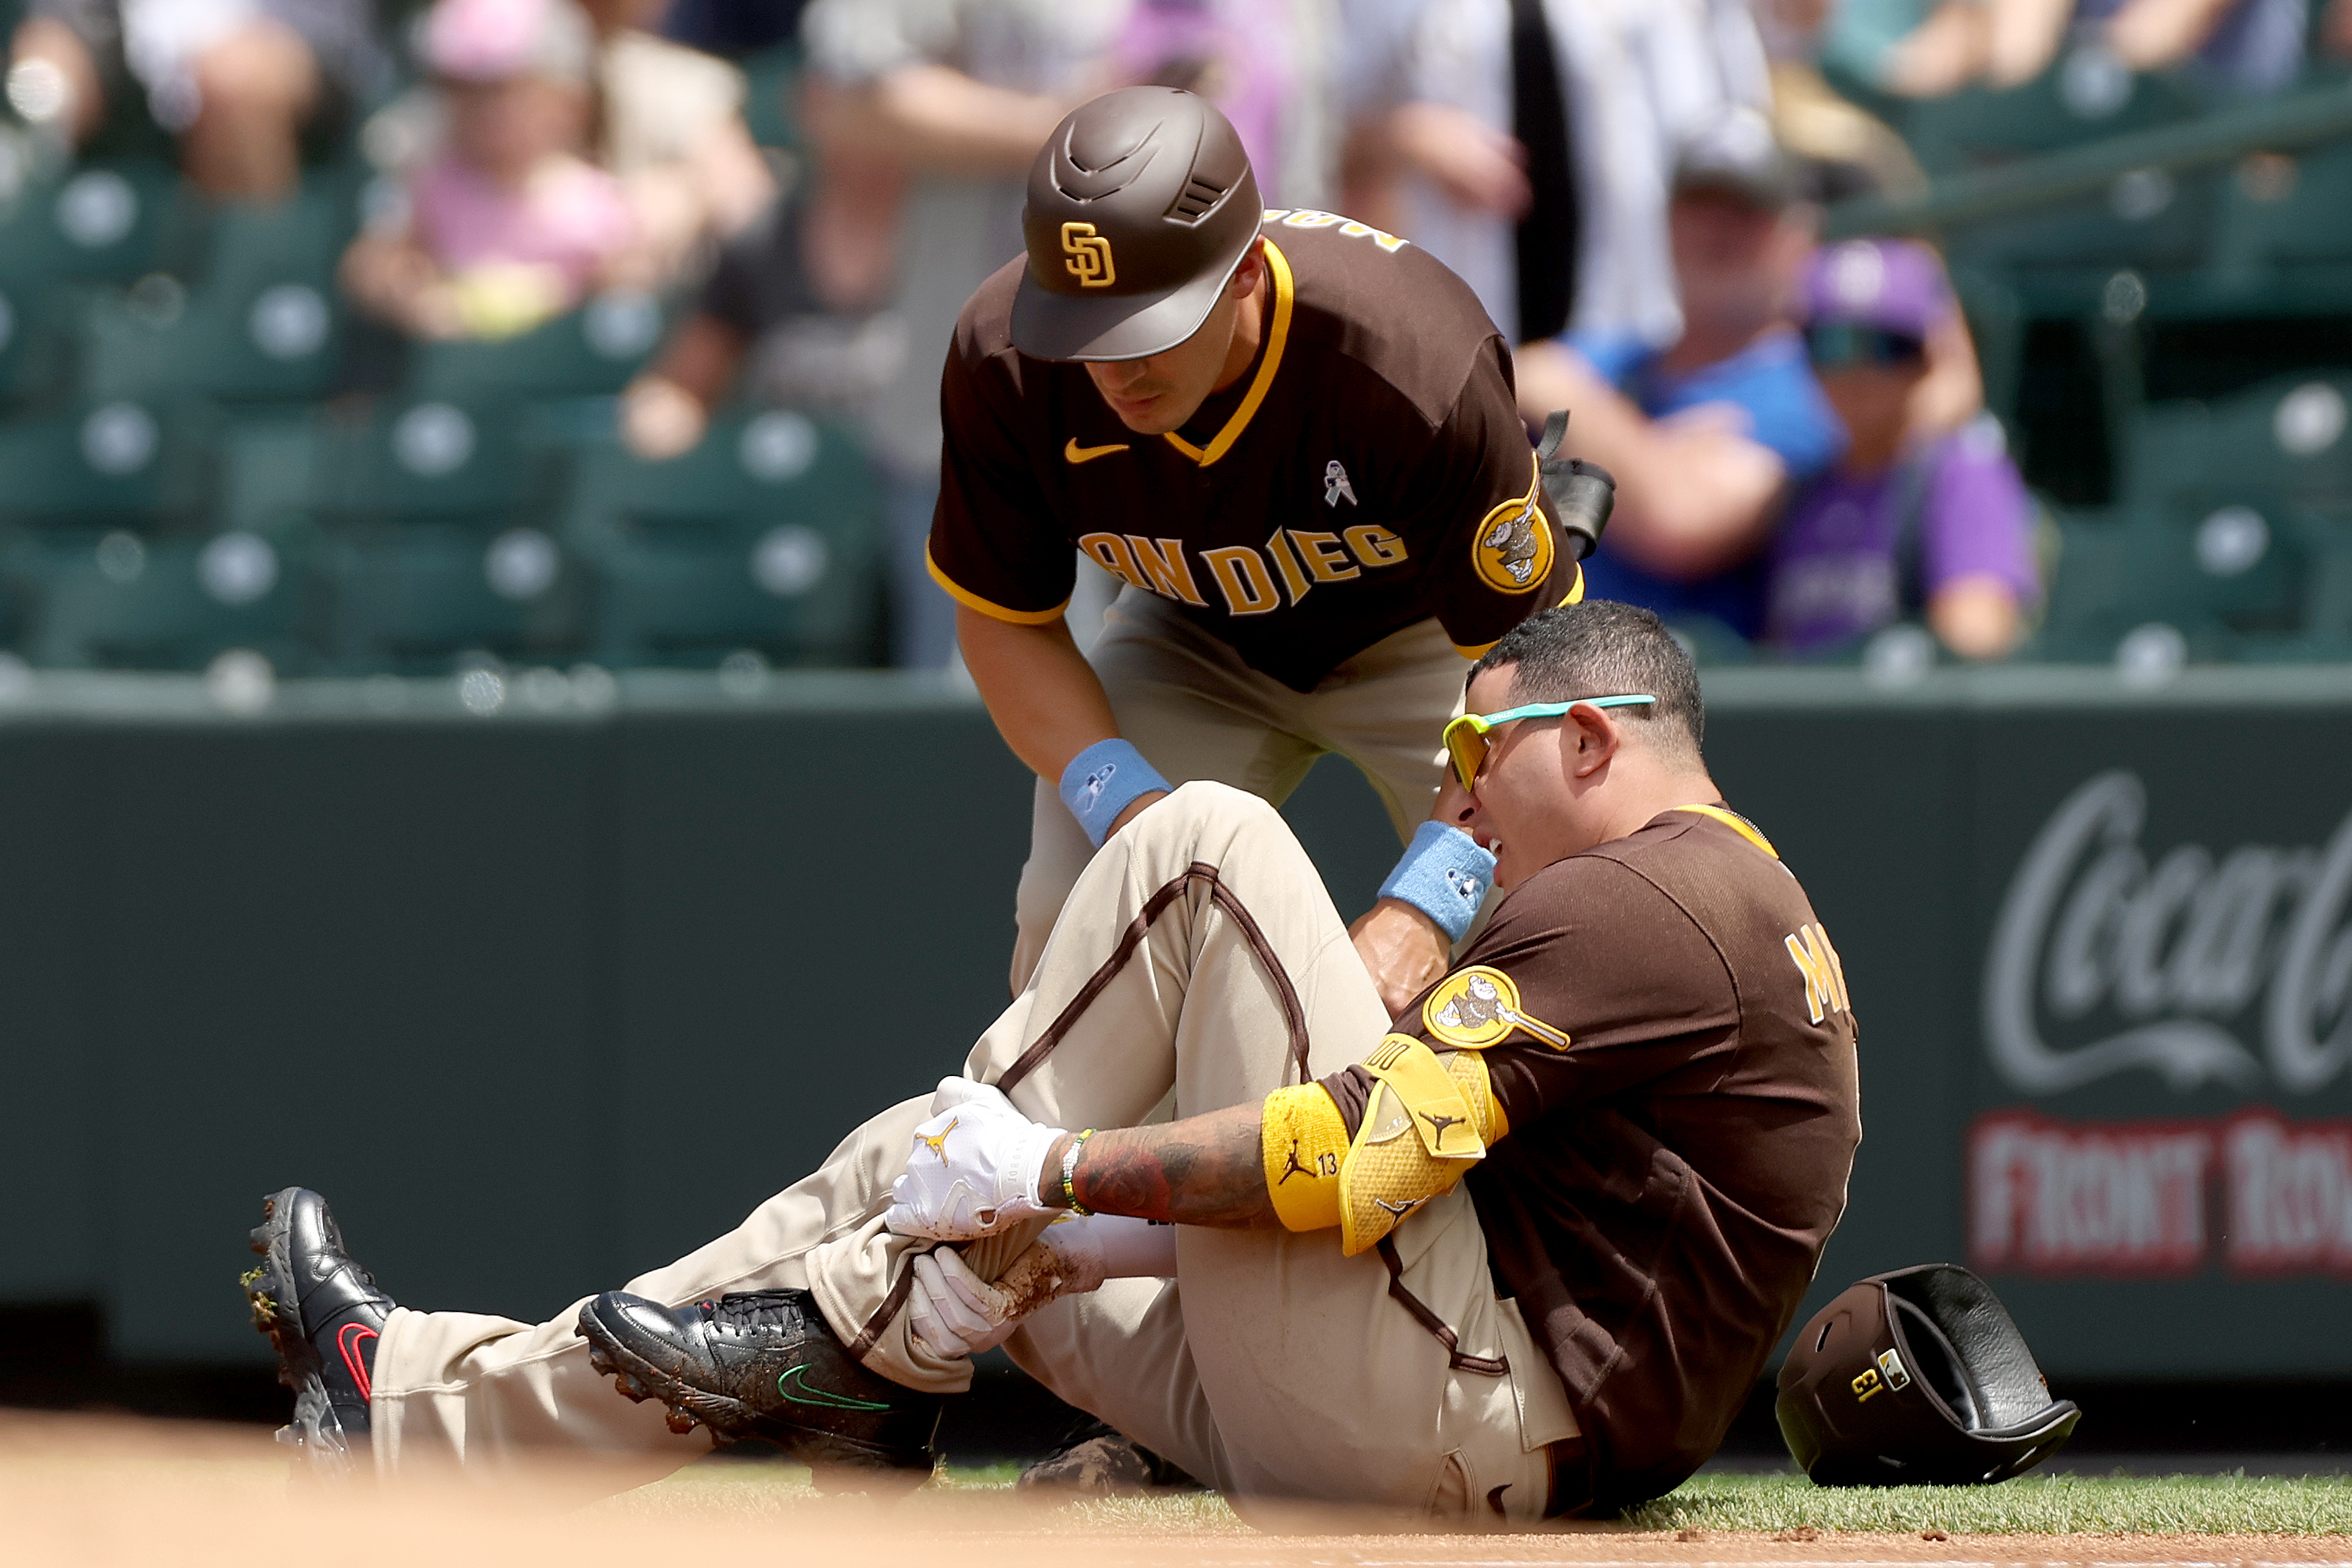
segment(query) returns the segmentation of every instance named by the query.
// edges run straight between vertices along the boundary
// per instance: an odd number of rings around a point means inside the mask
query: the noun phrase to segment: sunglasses
[[[1914,364],[1924,359],[1924,342],[1916,336],[1853,323],[1830,322],[1814,324],[1806,331],[1807,357],[1816,368],[1837,369],[1855,365],[1891,366]]]
[[[1643,694],[1581,698],[1569,701],[1525,705],[1489,714],[1463,714],[1448,722],[1442,738],[1456,776],[1465,791],[1474,789],[1490,748],[1490,732],[1500,724],[1521,719],[1559,717],[1581,705],[1601,709],[1656,703],[1655,696]]]

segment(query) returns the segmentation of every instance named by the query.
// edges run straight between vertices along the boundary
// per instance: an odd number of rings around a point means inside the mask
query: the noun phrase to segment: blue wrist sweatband
[[[1436,821],[1423,821],[1397,865],[1379,889],[1379,897],[1397,899],[1423,911],[1454,942],[1460,941],[1470,926],[1491,883],[1496,858],[1460,828]]]
[[[1147,762],[1134,745],[1125,740],[1112,739],[1097,742],[1078,753],[1066,766],[1058,784],[1059,795],[1097,848],[1102,845],[1121,812],[1139,795],[1157,791],[1170,791],[1174,787]]]

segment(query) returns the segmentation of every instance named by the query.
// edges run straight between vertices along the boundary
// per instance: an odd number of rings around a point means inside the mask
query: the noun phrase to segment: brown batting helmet
[[[1240,140],[1227,119],[1204,99],[1172,88],[1134,87],[1102,95],[1079,107],[1059,124],[1032,167],[1024,215],[1027,264],[1010,316],[1013,342],[1022,353],[1050,360],[1125,360],[1165,352],[1196,332],[1256,236],[1262,215],[1260,193]]]
[[[1776,1415],[1790,1453],[1813,1481],[1823,1486],[1990,1483],[2022,1473],[2063,1446],[2081,1416],[2074,1403],[2053,1399],[2020,1331],[1988,1285],[1957,1265],[1933,1264],[1875,1276],[1849,1288],[1806,1324],[1779,1376]]]

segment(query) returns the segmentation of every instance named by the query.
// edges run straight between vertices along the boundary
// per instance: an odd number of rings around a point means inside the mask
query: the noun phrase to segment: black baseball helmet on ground
[[[2063,1446],[2081,1416],[2072,1401],[2053,1400],[2020,1331],[1990,1288],[1966,1268],[1936,1263],[1876,1276],[1851,1287],[1805,1325],[1778,1379],[1776,1415],[1789,1449],[1814,1483],[1826,1486],[1991,1483],[2024,1472]]]
[[[1023,219],[1028,264],[1010,315],[1013,342],[1022,353],[1048,360],[1125,360],[1165,352],[1196,332],[1256,236],[1263,213],[1258,188],[1238,135],[1221,111],[1195,94],[1163,87],[1134,87],[1102,95],[1079,107],[1058,125],[1032,168]]]

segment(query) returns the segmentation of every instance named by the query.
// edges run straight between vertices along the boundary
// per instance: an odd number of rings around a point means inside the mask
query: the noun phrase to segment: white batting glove
[[[936,1113],[917,1128],[905,1171],[894,1182],[886,1224],[893,1233],[940,1240],[968,1240],[992,1235],[1017,1222],[1054,1213],[1041,1201],[1036,1184],[1045,1158],[1064,1130],[1030,1122],[995,1089],[960,1079],[943,1079],[933,1102]]]
[[[913,1258],[914,1284],[908,1299],[911,1335],[937,1356],[950,1360],[1001,1345],[1018,1327],[1018,1319],[1008,1315],[1001,1293],[974,1276],[953,1249],[942,1248]]]
[[[996,1282],[981,1281],[954,1249],[942,1247],[912,1259],[914,1281],[909,1298],[910,1331],[915,1339],[941,1358],[951,1359],[992,1348],[1008,1339],[1026,1316],[1059,1297],[1097,1289],[1103,1282],[1103,1250],[1099,1243],[1085,1238],[1076,1249],[1053,1245],[1055,1232],[1077,1233],[1081,1226],[1065,1222],[1049,1226],[1044,1237],[1025,1248]]]

